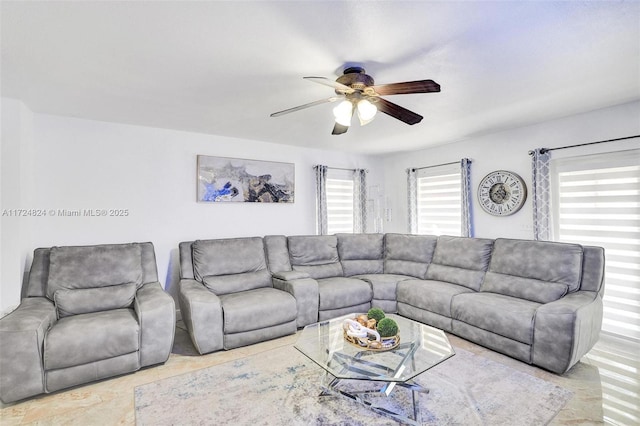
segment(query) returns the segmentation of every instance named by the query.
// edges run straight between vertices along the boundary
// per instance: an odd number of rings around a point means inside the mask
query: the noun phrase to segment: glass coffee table
[[[325,370],[322,382],[322,396],[332,395],[345,397],[360,403],[379,413],[409,424],[420,424],[419,407],[419,393],[429,393],[427,389],[416,383],[412,379],[456,354],[443,331],[393,314],[385,315],[397,322],[400,332],[400,343],[396,348],[384,351],[372,350],[357,346],[345,340],[343,333],[343,324],[345,319],[352,319],[358,314],[351,314],[345,316],[306,326],[301,333],[295,345],[297,349]],[[400,387],[411,393],[410,416],[398,409],[390,409],[380,402],[378,397],[388,397],[396,387]],[[358,381],[359,386],[354,386],[350,389],[343,386],[353,380]],[[362,389],[361,381],[366,382],[368,389]]]

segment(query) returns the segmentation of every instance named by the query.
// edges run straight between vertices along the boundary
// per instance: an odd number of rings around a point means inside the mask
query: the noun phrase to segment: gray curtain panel
[[[550,151],[540,148],[532,151],[532,181],[533,215],[533,225],[534,239],[541,240],[551,241],[553,237],[552,232],[551,188],[550,181],[550,163],[551,155]]]
[[[368,211],[367,206],[367,181],[366,177],[367,173],[367,169],[354,169],[354,233],[363,233],[367,232]]]
[[[407,169],[407,187],[408,209],[408,231],[411,235],[417,233],[417,169]]]
[[[317,210],[317,235],[326,235],[328,231],[327,200],[326,196],[327,166],[321,165],[316,165],[314,168],[316,176],[316,188]]]
[[[462,211],[461,224],[461,236],[466,237],[474,237],[473,227],[472,212],[471,177],[471,167],[472,161],[466,157],[461,160],[461,207]]]

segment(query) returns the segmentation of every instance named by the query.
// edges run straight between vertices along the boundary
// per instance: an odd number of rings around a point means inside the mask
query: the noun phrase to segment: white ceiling
[[[19,2],[1,1],[1,95],[21,99],[35,112],[183,130],[286,144],[375,154],[426,147],[640,99],[640,2],[559,1],[535,2],[331,1],[243,2],[125,1]],[[378,84],[431,78],[443,86],[440,93],[390,96],[386,98],[426,117],[413,127],[382,114],[364,128],[355,123],[346,135],[330,136],[333,125],[332,104],[325,104],[273,119],[270,113],[334,95],[331,88],[303,80],[302,76],[324,76],[335,80],[346,64],[361,64]]]

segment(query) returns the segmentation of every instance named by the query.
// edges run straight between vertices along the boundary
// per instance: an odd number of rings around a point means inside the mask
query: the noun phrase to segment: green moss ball
[[[395,336],[398,332],[398,325],[393,319],[389,318],[383,318],[378,322],[377,326],[377,330],[381,337],[390,337]]]
[[[382,309],[378,308],[372,308],[368,311],[367,315],[369,319],[375,319],[377,323],[384,318],[385,318],[385,314]]]

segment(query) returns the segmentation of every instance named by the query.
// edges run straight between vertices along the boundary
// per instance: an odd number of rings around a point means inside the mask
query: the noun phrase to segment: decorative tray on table
[[[400,343],[400,335],[396,328],[396,334],[389,337],[382,337],[376,327],[376,319],[370,319],[365,315],[360,315],[352,319],[346,319],[343,324],[343,334],[346,341],[360,348],[376,351],[386,351],[396,348]]]

